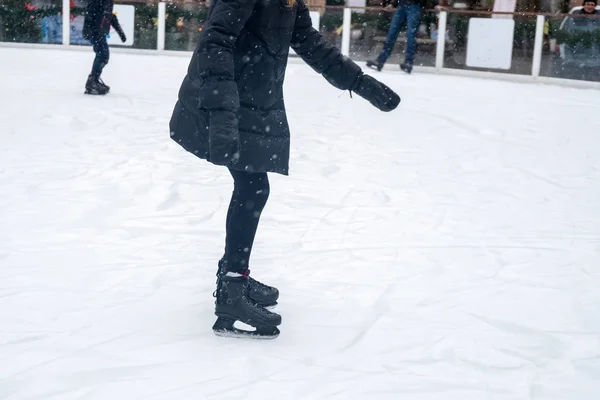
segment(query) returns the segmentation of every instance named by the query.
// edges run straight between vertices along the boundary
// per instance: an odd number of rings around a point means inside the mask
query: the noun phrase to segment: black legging
[[[227,270],[233,272],[243,272],[248,269],[249,260],[261,213],[265,206],[268,199],[270,188],[267,173],[258,173],[229,170],[234,180],[234,188],[227,215],[226,224],[226,243],[224,259],[227,263]]]
[[[100,33],[92,37],[90,41],[92,43],[93,49],[96,55],[93,64],[91,75],[96,79],[100,77],[102,73],[104,67],[108,64],[110,55],[109,51],[109,47],[107,41],[106,36]]]

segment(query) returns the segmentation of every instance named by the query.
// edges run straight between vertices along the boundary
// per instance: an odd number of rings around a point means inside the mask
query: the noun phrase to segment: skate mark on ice
[[[343,246],[346,241],[348,236],[348,234],[350,231],[350,226],[354,220],[358,211],[359,207],[353,207],[353,208],[350,215],[349,215],[342,232],[341,243]]]
[[[171,186],[166,196],[166,198],[159,203],[156,208],[157,211],[162,211],[168,209],[172,207],[177,203],[181,201],[181,197],[179,193],[178,185],[177,181],[171,185]]]
[[[378,250],[389,250],[391,246],[398,249],[421,250],[448,250],[467,249],[486,250],[490,249],[511,250],[532,250],[541,251],[564,252],[565,249],[554,247],[550,247],[519,245],[478,245],[464,244],[442,245],[425,245],[417,243],[413,244],[396,244],[384,245],[362,246],[353,246],[352,249],[343,248],[323,249],[307,249],[303,250],[303,253],[310,254],[322,254],[353,251],[362,251],[369,250],[373,251]]]
[[[551,358],[559,358],[566,352],[565,344],[559,339],[555,337],[551,333],[546,330],[532,328],[524,325],[512,322],[494,319],[471,313],[466,313],[469,315],[483,322],[497,330],[507,334],[511,334],[517,336],[534,336],[539,339],[539,345],[534,348],[529,347],[529,350],[541,349],[544,353],[544,357]],[[513,351],[513,354],[529,361],[531,360],[515,351]],[[531,358],[540,358],[539,356],[535,357],[532,354]]]
[[[455,118],[436,113],[414,110],[415,112],[424,114],[429,118],[436,117],[464,130],[463,133],[482,139],[488,142],[493,142],[520,148],[526,148],[535,149],[534,145],[524,144],[522,140],[503,140],[489,135],[489,129],[485,128],[483,130],[474,126],[459,120]]]
[[[325,220],[332,214],[337,211],[338,211],[344,207],[344,204],[350,196],[354,191],[354,189],[348,189],[340,201],[336,205],[331,205],[331,209],[327,211],[314,222],[311,225],[301,236],[298,241],[304,240],[308,235],[314,235],[320,225],[325,224]]]
[[[579,370],[588,375],[592,377],[600,377],[600,355],[595,355],[597,356],[584,357],[576,359],[572,361],[573,367],[574,369]]]
[[[538,174],[520,167],[514,166],[505,165],[505,168],[512,169],[536,179],[537,180],[544,182],[554,187],[558,188],[562,190],[568,190],[568,188],[559,183],[558,182],[551,179]]]
[[[34,336],[27,336],[19,339],[7,341],[7,342],[0,343],[0,346],[6,346],[18,344],[22,344],[44,340],[48,338],[48,335],[36,335]]]
[[[523,360],[524,362],[533,366],[539,370],[543,370],[545,363],[541,362],[537,357],[531,356],[527,356],[516,350],[499,348],[497,351],[508,356]]]
[[[341,171],[341,169],[339,166],[333,165],[329,165],[324,167],[321,169],[321,176],[324,177],[328,178],[332,175],[337,173]]]
[[[204,385],[210,383],[221,381],[229,379],[229,376],[223,376],[221,377],[213,378],[199,381],[189,384],[179,386],[161,391],[146,395],[140,398],[140,400],[146,399],[150,399],[154,398],[168,394],[173,394],[180,391],[196,387],[200,385]],[[225,383],[226,386],[230,383]]]
[[[465,358],[467,357],[454,354],[451,355],[452,362],[456,364],[462,364],[480,372],[487,371],[492,373],[513,372],[511,371],[517,372],[522,371],[529,363],[521,357],[505,353],[497,349],[493,349],[503,354],[508,358],[513,360],[513,365],[494,365],[489,363],[487,364],[479,360]],[[495,356],[491,361],[498,361]]]
[[[253,377],[249,376],[247,380],[235,385],[229,380],[227,385],[223,385],[225,389],[212,392],[208,393],[206,397],[211,397],[222,398],[226,393],[233,392],[239,389],[246,388],[256,382],[268,381],[273,377],[295,367],[295,363],[290,363],[290,365],[280,368],[273,372]],[[223,379],[221,378],[206,381],[208,382]],[[226,376],[225,379],[230,379],[230,376]],[[291,360],[284,360],[289,362]],[[277,358],[275,357],[268,357],[271,358]]]
[[[6,298],[22,294],[23,292],[20,290],[14,290],[16,291],[12,291],[0,294],[0,299],[5,298]]]
[[[68,352],[68,353],[57,356],[45,361],[29,366],[8,376],[7,378],[14,378],[51,364],[59,360],[66,359],[95,348],[121,339],[128,336],[139,333],[136,331],[130,331],[102,341],[80,348]],[[91,326],[85,326],[81,328],[67,333],[64,336],[70,336],[73,334],[77,333],[90,327]]]
[[[382,294],[376,300],[371,308],[373,310],[377,310],[372,315],[366,318],[362,325],[361,331],[346,345],[338,350],[340,353],[348,350],[362,340],[369,331],[388,310],[387,301],[393,291],[395,284],[393,282],[386,285],[386,287]]]

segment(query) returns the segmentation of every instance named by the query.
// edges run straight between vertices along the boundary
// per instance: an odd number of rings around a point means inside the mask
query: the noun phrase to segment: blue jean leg
[[[404,23],[407,18],[407,6],[399,6],[393,17],[383,48],[382,52],[378,55],[377,61],[384,64],[390,56],[392,52],[398,35]]]
[[[105,66],[108,64],[110,55],[109,48],[106,36],[99,34],[92,37],[91,41],[94,51],[96,55],[93,63],[91,75],[95,78],[99,78],[100,77]]]
[[[412,66],[414,64],[414,60],[417,46],[416,38],[418,30],[420,24],[421,10],[420,6],[416,4],[412,4],[407,7],[407,42],[405,58],[405,63]]]

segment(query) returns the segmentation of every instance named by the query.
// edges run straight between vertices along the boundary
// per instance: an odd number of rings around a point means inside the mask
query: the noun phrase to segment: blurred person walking
[[[115,29],[122,42],[126,42],[126,36],[118,20],[117,16],[113,14],[114,0],[89,0],[85,12],[85,16],[83,32],[83,37],[91,42],[95,56],[93,63],[91,72],[88,77],[85,87],[85,94],[100,95],[105,95],[110,91],[110,87],[103,82],[101,77],[104,67],[108,64],[110,55],[107,39],[111,26]]]
[[[392,21],[385,40],[383,48],[378,57],[374,60],[367,60],[367,66],[378,71],[380,71],[392,53],[394,47],[398,36],[405,22],[407,26],[407,37],[405,53],[405,61],[400,64],[400,68],[404,71],[410,74],[413,68],[416,50],[417,50],[417,35],[420,23],[422,10],[426,5],[427,0],[391,0],[387,7],[397,7],[396,11],[392,17]]]

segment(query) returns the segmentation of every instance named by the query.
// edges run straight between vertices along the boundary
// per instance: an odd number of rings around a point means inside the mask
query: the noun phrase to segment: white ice
[[[381,113],[361,98],[338,91],[300,61],[289,65],[285,89],[293,138],[290,177],[271,175],[271,197],[263,216],[251,262],[252,275],[281,289],[282,336],[272,342],[219,338],[212,334],[216,262],[223,251],[225,214],[232,186],[228,173],[188,154],[169,138],[168,122],[189,58],[113,53],[103,79],[113,88],[109,97],[84,97],[83,88],[93,56],[91,52],[0,48],[0,399],[197,399],[524,400],[593,400],[600,396],[600,91],[416,73],[404,76],[392,66],[376,76],[399,92],[404,100],[396,113]]]

